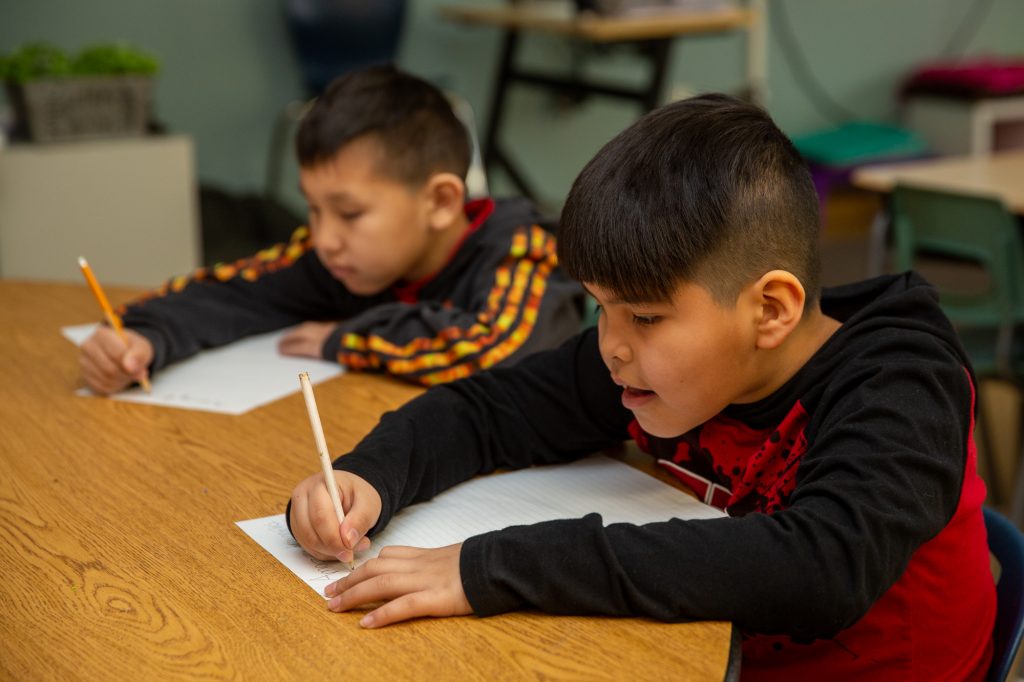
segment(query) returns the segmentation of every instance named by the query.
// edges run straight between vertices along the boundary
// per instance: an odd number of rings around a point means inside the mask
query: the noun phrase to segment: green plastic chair
[[[937,256],[980,266],[988,277],[988,287],[969,291],[940,288],[940,301],[943,309],[961,333],[977,375],[1015,380],[1024,377],[1024,355],[1014,352],[1014,336],[1018,326],[1024,323],[1024,242],[1016,219],[998,198],[951,193],[908,186],[897,186],[892,195],[894,241],[897,269],[903,270],[913,269],[921,255]]]
[[[895,265],[899,271],[916,268],[922,256],[931,256],[962,264],[971,264],[983,270],[986,277],[984,286],[966,291],[939,284],[940,304],[960,335],[978,378],[999,378],[1013,382],[1019,389],[1024,383],[1024,242],[1016,218],[997,197],[959,194],[908,186],[897,186],[891,196]],[[1024,511],[1024,467],[1019,459],[1012,517],[1018,524]],[[979,410],[979,424],[990,472],[994,472],[989,426],[983,410]],[[993,486],[991,497],[998,498]]]

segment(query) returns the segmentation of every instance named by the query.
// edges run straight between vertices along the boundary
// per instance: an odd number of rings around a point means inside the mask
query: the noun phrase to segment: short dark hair
[[[719,304],[732,305],[742,288],[772,269],[785,269],[799,278],[806,291],[806,306],[816,304],[820,293],[819,203],[808,169],[796,149],[763,109],[724,94],[709,94],[675,102],[653,110],[606,144],[576,178],[564,206],[558,237],[558,253],[561,266],[574,278],[608,289],[624,300],[635,303],[668,300],[682,281],[705,285]]]
[[[409,184],[420,184],[437,172],[451,172],[465,180],[471,153],[468,132],[455,115],[446,97],[438,88],[424,80],[399,71],[392,66],[374,66],[343,75],[332,81],[301,121],[296,138],[296,150],[300,167],[311,167],[330,160],[346,145],[365,136],[371,136],[381,148],[380,173]]]

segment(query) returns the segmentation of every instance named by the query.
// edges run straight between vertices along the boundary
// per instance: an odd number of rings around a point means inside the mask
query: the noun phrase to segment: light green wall
[[[258,191],[262,186],[269,135],[275,115],[286,102],[300,95],[299,76],[276,0],[7,0],[0,11],[0,52],[34,39],[46,39],[72,51],[95,41],[125,39],[156,54],[163,64],[156,91],[156,111],[170,130],[189,133],[196,140],[199,176],[203,181],[238,191]],[[866,118],[885,118],[893,109],[895,84],[913,65],[937,56],[972,4],[961,0],[767,0],[784,5],[818,79],[841,105]],[[601,145],[637,116],[635,105],[594,98],[577,108],[566,108],[547,95],[520,86],[510,98],[505,141],[551,203],[558,205],[576,173]],[[399,60],[404,67],[463,93],[474,106],[480,122],[486,118],[491,81],[496,69],[500,37],[498,30],[453,25],[438,18],[436,7],[454,0],[411,0]],[[682,38],[675,43],[669,82],[699,90],[739,88],[743,75],[743,42],[735,35]],[[774,34],[769,38],[768,77],[771,111],[785,131],[796,135],[828,124],[797,86]],[[966,54],[1024,55],[1024,4],[1018,0],[994,0],[992,9],[966,49]],[[558,69],[568,63],[570,51],[562,40],[529,35],[525,60],[541,69]],[[629,83],[645,76],[639,62],[631,56],[614,54],[593,61],[589,68]],[[508,191],[508,184],[495,177],[497,191]]]

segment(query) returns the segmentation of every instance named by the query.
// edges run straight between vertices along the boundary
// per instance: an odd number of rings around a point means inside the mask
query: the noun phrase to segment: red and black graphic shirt
[[[982,511],[985,488],[975,469],[973,379],[963,347],[938,305],[935,289],[911,272],[824,291],[821,310],[843,324],[786,384],[756,403],[731,406],[695,430],[672,439],[658,439],[640,431],[599,355],[597,332],[591,328],[552,351],[535,354],[512,368],[491,370],[432,390],[388,416],[336,467],[362,476],[382,494],[381,528],[400,509],[483,471],[569,461],[633,438],[709,503],[726,509],[728,517],[703,520],[668,519],[647,525],[604,524],[599,515],[514,527],[470,538],[461,546],[460,571],[466,596],[479,616],[526,608],[569,614],[641,615],[666,621],[703,619],[731,621],[743,633],[743,680],[976,680],[984,678],[990,660],[995,598]]]

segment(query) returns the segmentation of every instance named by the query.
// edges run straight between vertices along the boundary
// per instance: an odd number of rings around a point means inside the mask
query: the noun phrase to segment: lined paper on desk
[[[285,329],[238,340],[220,348],[204,350],[193,356],[165,367],[152,377],[152,393],[148,394],[137,386],[111,395],[111,399],[155,405],[238,415],[299,391],[298,373],[306,371],[315,385],[344,371],[341,365],[320,359],[283,356],[277,350],[278,340],[290,330]],[[64,337],[79,346],[94,332],[98,325],[88,324],[62,328]],[[76,393],[88,396],[94,395],[86,387]]]
[[[676,518],[687,519],[706,519],[722,517],[724,513],[649,475],[603,455],[596,455],[570,464],[544,466],[476,478],[440,494],[430,501],[411,506],[397,513],[386,529],[375,537],[371,549],[357,555],[356,566],[374,557],[384,545],[406,545],[420,547],[439,547],[463,541],[475,535],[515,525],[531,524],[549,520],[581,517],[593,511],[602,515],[605,525],[616,523],[644,524]],[[241,529],[320,595],[327,584],[347,574],[347,569],[339,562],[322,562],[307,555],[289,535],[283,514],[236,523]]]

